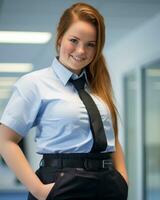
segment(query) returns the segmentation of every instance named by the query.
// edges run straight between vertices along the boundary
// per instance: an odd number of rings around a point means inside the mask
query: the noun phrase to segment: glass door
[[[145,181],[145,192],[144,190],[145,198],[147,200],[159,200],[160,198],[160,67],[154,67],[150,68],[144,69],[143,73],[144,79],[144,109],[145,113],[144,124],[144,131],[145,135],[144,142],[145,155],[144,159]]]
[[[126,149],[125,155],[127,167],[127,169],[129,177],[129,195],[128,200],[134,200],[139,198],[135,196],[137,193],[137,184],[136,184],[138,180],[137,173],[137,153],[138,145],[136,141],[137,141],[137,97],[138,93],[137,88],[138,83],[137,82],[137,73],[134,71],[125,76],[124,80],[125,102],[124,101],[125,107],[125,151]]]

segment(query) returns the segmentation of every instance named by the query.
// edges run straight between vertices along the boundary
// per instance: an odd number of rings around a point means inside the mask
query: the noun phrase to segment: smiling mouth
[[[71,54],[71,56],[75,61],[80,62],[85,60],[86,59],[75,56],[72,56]]]

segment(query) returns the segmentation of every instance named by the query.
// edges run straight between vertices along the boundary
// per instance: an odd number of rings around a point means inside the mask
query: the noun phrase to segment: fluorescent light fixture
[[[8,99],[9,95],[10,95],[11,91],[10,89],[0,89],[0,99]]]
[[[18,44],[16,43],[31,44],[44,44],[46,43],[51,39],[52,35],[50,32],[23,32],[17,31],[19,32],[15,31],[0,31],[0,43],[14,43]]]
[[[0,90],[2,88],[6,88],[10,87],[17,81],[18,77],[0,77]]]
[[[160,77],[160,69],[147,69],[146,74],[147,72],[147,76],[154,77]]]
[[[7,72],[12,73],[12,72],[15,73],[23,73],[32,71],[33,67],[34,66],[30,63],[0,63],[0,74],[1,72],[5,73],[9,73]]]

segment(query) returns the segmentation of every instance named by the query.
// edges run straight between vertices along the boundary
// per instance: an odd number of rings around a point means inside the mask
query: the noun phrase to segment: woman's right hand
[[[39,200],[46,200],[46,199],[48,195],[55,183],[47,184],[43,184],[31,167],[28,161],[17,143],[23,138],[19,134],[8,127],[2,124],[0,124],[0,154],[3,158],[7,164],[12,170],[16,176],[23,184],[32,195]]]
[[[46,200],[49,194],[53,187],[54,187],[55,183],[52,183],[48,184],[43,184],[43,185],[40,191],[39,190],[39,195],[36,196],[38,196],[38,200]]]

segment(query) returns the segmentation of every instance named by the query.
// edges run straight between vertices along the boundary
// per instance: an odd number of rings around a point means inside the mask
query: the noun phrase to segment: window
[[[159,200],[160,198],[160,63],[157,62],[156,64],[152,64],[148,66],[144,66],[142,69],[138,69],[127,74],[124,79],[124,88],[125,100],[124,104],[125,112],[125,134],[126,142],[125,140],[126,148],[126,160],[129,177],[130,186],[129,189],[129,200]]]

